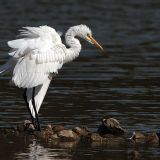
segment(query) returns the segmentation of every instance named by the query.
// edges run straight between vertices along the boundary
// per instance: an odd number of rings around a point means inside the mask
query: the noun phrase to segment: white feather
[[[8,44],[12,49],[12,51],[8,54],[14,58],[18,59],[18,61],[14,69],[13,74],[12,80],[16,86],[24,88],[30,88],[35,87],[44,83],[50,73],[54,72],[58,72],[58,71],[62,66],[62,61],[60,58],[54,59],[55,55],[55,54],[59,54],[59,58],[60,56],[60,49],[57,48],[59,47],[54,47],[55,45],[59,46],[63,45],[63,47],[65,46],[61,43],[61,39],[59,35],[53,28],[46,26],[42,26],[38,27],[24,27],[24,31],[22,29],[20,35],[25,37],[21,39],[13,40],[8,42]],[[41,55],[41,61],[37,60],[38,55]],[[50,56],[48,56],[48,54],[52,56],[53,61],[50,61]],[[36,78],[39,77],[38,79]]]
[[[52,80],[48,79],[42,84],[44,85],[40,85],[36,87],[35,88],[35,94],[34,101],[35,99],[35,104],[37,112],[38,114],[41,105],[43,101],[46,94],[48,88],[51,81]],[[29,107],[31,111],[33,117],[35,118],[35,114],[32,102],[32,97],[33,89],[31,88],[29,89],[27,89],[27,94],[26,92],[27,98],[27,100],[29,104]]]

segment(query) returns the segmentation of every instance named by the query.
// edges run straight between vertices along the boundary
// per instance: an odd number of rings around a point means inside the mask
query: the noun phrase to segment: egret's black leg
[[[34,123],[34,118],[31,113],[31,111],[29,107],[29,104],[27,100],[27,94],[26,96],[27,89],[25,88],[23,95],[24,100],[27,106],[27,108],[32,120],[33,125]]]
[[[32,103],[35,114],[37,125],[37,127],[36,127],[38,131],[41,131],[40,123],[39,122],[37,111],[36,109],[34,95],[35,97],[35,87],[33,88],[32,99]]]

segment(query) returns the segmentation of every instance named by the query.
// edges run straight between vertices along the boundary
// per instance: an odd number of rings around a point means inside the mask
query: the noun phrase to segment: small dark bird
[[[117,122],[119,121],[113,118],[104,119],[106,118],[102,119],[102,123],[99,127],[98,129],[98,133],[102,136],[103,136],[107,134],[120,135],[122,135],[127,131],[121,127],[119,122]]]

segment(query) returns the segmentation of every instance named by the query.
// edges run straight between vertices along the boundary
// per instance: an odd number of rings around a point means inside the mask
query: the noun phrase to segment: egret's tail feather
[[[50,79],[46,79],[46,80],[43,84],[36,87],[35,88],[35,97],[34,95],[35,104],[37,112],[38,113],[42,103],[46,94],[48,88],[51,81]],[[28,104],[29,102],[29,107],[32,115],[35,119],[35,112],[33,107],[32,100],[33,88],[28,88],[26,93],[27,99]]]
[[[4,74],[3,75],[9,72],[13,69],[13,66],[14,64],[12,59],[10,59],[10,60],[6,62],[6,63],[1,66],[0,67],[0,74]]]

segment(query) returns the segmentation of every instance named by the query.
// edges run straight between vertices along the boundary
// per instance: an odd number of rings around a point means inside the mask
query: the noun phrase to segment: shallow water
[[[111,0],[90,0],[86,1],[74,0],[63,1],[55,0],[36,0],[18,1],[14,0],[10,1],[2,0],[0,2],[0,64],[3,64],[8,58],[7,53],[9,49],[6,44],[7,40],[14,39],[18,29],[24,26],[50,25],[61,31],[65,31],[71,26],[83,23],[89,25],[93,31],[93,35],[103,44],[107,51],[108,56],[101,56],[100,51],[82,40],[83,49],[79,58],[73,62],[65,65],[62,70],[59,71],[59,75],[53,80],[39,114],[41,123],[44,125],[49,123],[64,124],[68,127],[72,127],[76,125],[81,125],[88,126],[92,131],[96,131],[102,117],[114,117],[120,120],[123,126],[128,129],[131,135],[134,130],[146,131],[158,131],[160,120],[160,85],[159,81],[160,77],[160,52],[160,36],[159,32],[160,4],[159,0],[121,0],[117,1]],[[61,146],[52,146],[31,140],[27,138],[25,139],[0,139],[0,155],[2,159],[63,159],[75,159],[79,160],[88,159],[94,159],[99,160],[106,159],[121,160],[128,159],[127,152],[131,150],[138,150],[144,159],[159,159],[160,155],[160,150],[159,146],[149,146],[138,144],[99,145],[94,144],[88,145],[65,144]],[[0,77],[0,127],[7,127],[14,126],[25,119],[29,118],[25,104],[22,99],[22,90],[9,85],[9,77]]]

